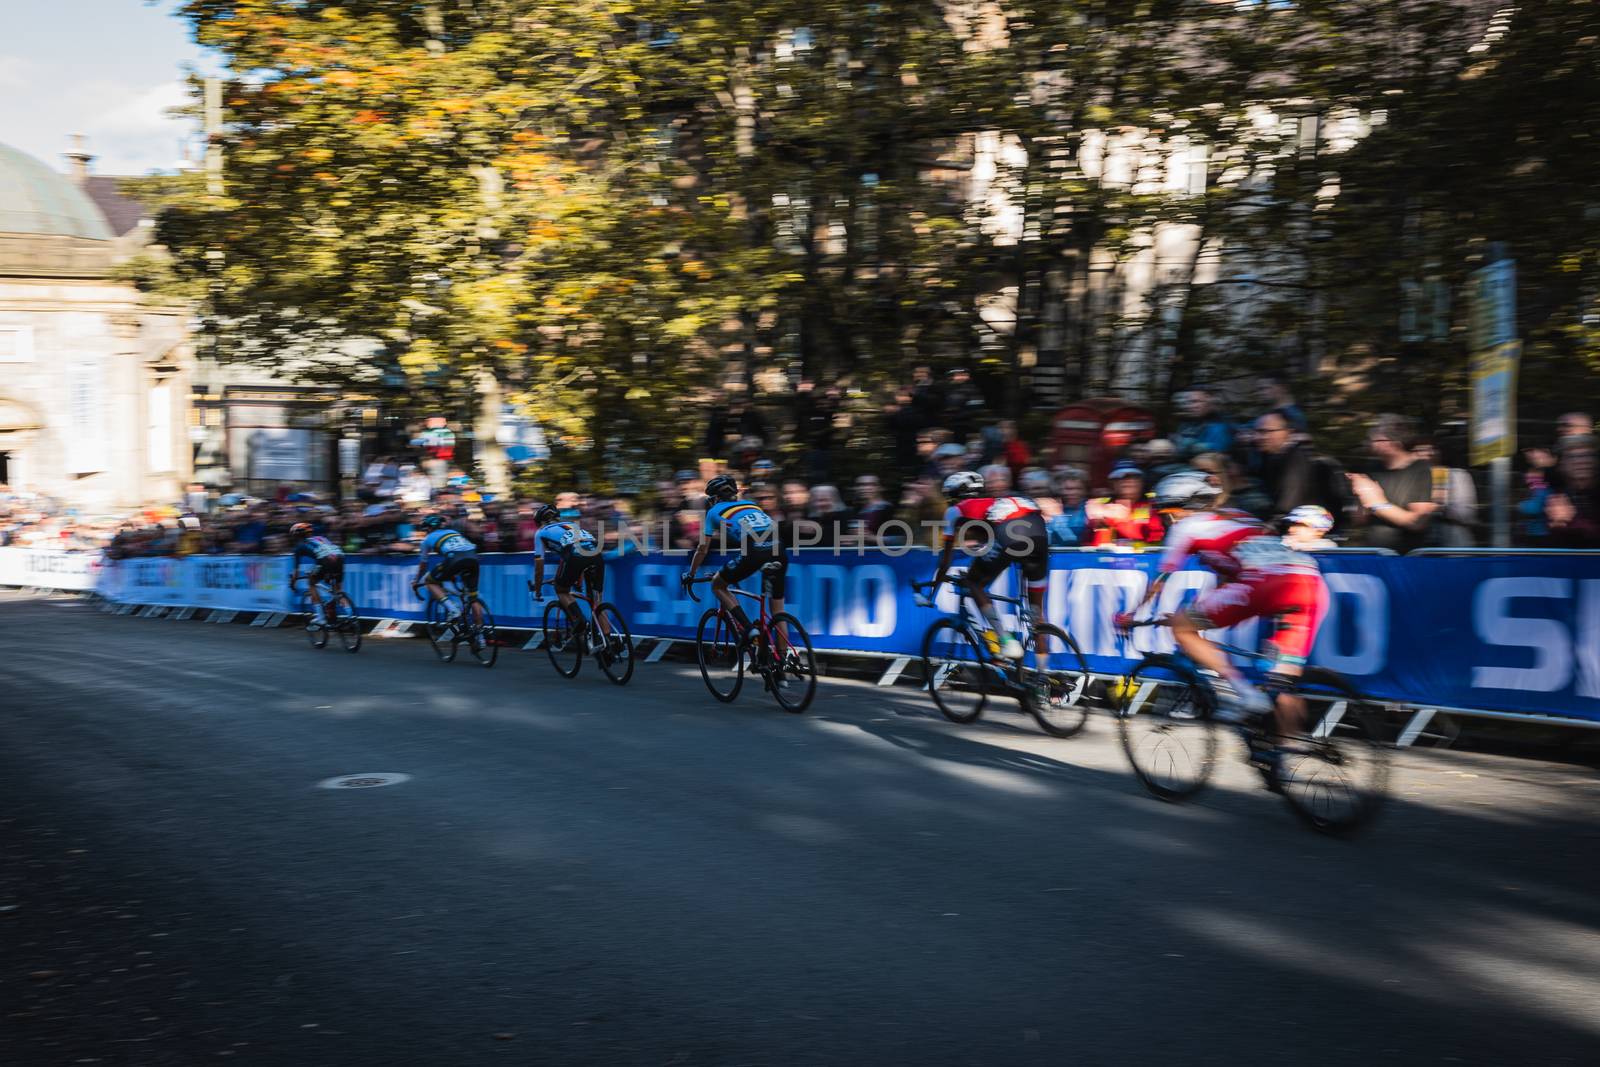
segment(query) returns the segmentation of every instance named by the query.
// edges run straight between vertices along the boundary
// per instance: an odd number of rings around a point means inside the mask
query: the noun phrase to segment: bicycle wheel
[[[776,701],[785,711],[796,714],[803,713],[813,700],[816,686],[815,658],[809,636],[797,618],[785,612],[772,616],[769,632],[775,643],[771,651],[774,666],[769,676],[769,687]],[[776,644],[783,647],[782,653],[778,654]]]
[[[1087,694],[1091,677],[1088,666],[1076,642],[1058,627],[1047,623],[1035,626],[1035,637],[1044,640],[1049,659],[1047,672],[1048,694],[1043,697],[1034,687],[1039,678],[1035,650],[1030,648],[1025,656],[1023,670],[1024,706],[1044,732],[1056,737],[1070,737],[1084,729],[1090,709]]]
[[[595,656],[603,672],[616,685],[626,685],[631,678],[634,668],[634,651],[630,633],[625,620],[614,605],[602,602],[593,613],[597,620],[604,619],[609,629],[605,647]]]
[[[467,625],[467,637],[469,646],[478,664],[491,669],[497,661],[499,648],[496,628],[493,615],[484,603],[477,601],[477,610],[481,612],[481,620],[474,622],[469,614]],[[468,612],[473,612],[473,608],[469,605]]]
[[[1218,726],[1212,717],[1214,703],[1212,694],[1191,667],[1170,657],[1153,655],[1140,662],[1119,684],[1117,712],[1122,744],[1137,777],[1149,792],[1162,800],[1176,802],[1197,795],[1208,782],[1216,764]]]
[[[451,616],[460,612],[462,605],[460,597],[452,594],[440,600],[429,600],[425,630],[430,643],[439,659],[444,662],[452,662],[456,656],[458,636]]]
[[[348,653],[355,653],[360,650],[363,638],[360,620],[353,603],[347,595],[341,593],[334,601],[336,623],[341,642]]]
[[[714,697],[727,704],[736,698],[742,686],[744,667],[739,630],[736,622],[720,608],[714,606],[703,614],[698,625],[696,647],[699,664],[703,679]]]
[[[316,649],[322,649],[327,645],[329,638],[329,626],[317,621],[314,604],[305,626],[305,631],[309,644]]]
[[[577,637],[570,617],[558,600],[552,600],[547,605],[544,617],[544,644],[551,663],[561,676],[567,678],[575,677],[581,668],[583,655],[582,641]]]
[[[1308,701],[1309,718],[1318,724],[1309,737],[1300,738],[1279,756],[1274,773],[1276,787],[1298,818],[1317,831],[1337,835],[1353,832],[1374,820],[1388,795],[1389,753],[1379,734],[1379,709],[1339,676],[1328,670],[1310,670],[1294,691]]]
[[[955,618],[942,618],[930,626],[924,637],[922,653],[925,684],[940,712],[952,722],[966,724],[975,721],[982,713],[991,683],[986,657],[970,627]]]

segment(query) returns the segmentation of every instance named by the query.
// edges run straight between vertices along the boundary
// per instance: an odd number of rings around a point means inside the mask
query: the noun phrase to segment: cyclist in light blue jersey
[[[740,555],[725,564],[712,582],[712,588],[719,601],[744,630],[749,628],[750,621],[728,588],[761,570],[773,615],[783,611],[786,586],[787,559],[777,541],[776,525],[771,517],[756,504],[739,498],[737,483],[730,476],[720,475],[707,482],[706,495],[712,503],[706,512],[700,540],[688,569],[683,576],[683,586],[687,591],[690,580],[711,550],[714,539],[737,545]]]
[[[466,600],[474,605],[475,622],[482,623],[482,615],[477,596],[479,565],[476,546],[467,537],[448,526],[443,515],[431,514],[424,518],[421,525],[427,533],[419,549],[419,564],[412,586],[414,590],[425,584],[433,600],[444,600],[447,595],[442,582],[457,578],[466,592]]]
[[[609,638],[611,628],[605,617],[593,611],[600,601],[604,588],[605,575],[604,560],[595,537],[572,520],[562,519],[557,508],[549,504],[538,504],[534,506],[537,529],[534,540],[535,562],[534,599],[543,600],[546,552],[553,554],[559,560],[553,582],[558,600],[572,621],[573,633],[582,639],[587,637],[587,621],[576,603],[574,587],[582,580],[584,595],[599,622],[601,633]]]
[[[290,533],[295,546],[292,561],[291,586],[301,575],[301,564],[306,563],[307,592],[313,604],[316,624],[324,627],[327,622],[323,600],[317,583],[321,580],[330,582],[335,598],[341,593],[344,568],[344,553],[327,538],[319,535],[313,537],[313,528],[310,523],[300,522],[291,527]]]

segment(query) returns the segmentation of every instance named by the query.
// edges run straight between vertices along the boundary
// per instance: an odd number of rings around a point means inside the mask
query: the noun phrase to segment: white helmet
[[[1310,527],[1320,533],[1326,533],[1333,528],[1334,520],[1329,510],[1317,505],[1303,505],[1292,510],[1285,518],[1289,526],[1302,525]]]
[[[971,471],[961,471],[949,475],[944,481],[942,487],[943,495],[950,500],[961,500],[977,496],[984,491],[984,481],[980,475]]]
[[[1157,508],[1180,508],[1188,510],[1198,510],[1211,506],[1222,496],[1222,489],[1212,482],[1206,473],[1196,470],[1185,470],[1165,477],[1156,487],[1154,496]]]

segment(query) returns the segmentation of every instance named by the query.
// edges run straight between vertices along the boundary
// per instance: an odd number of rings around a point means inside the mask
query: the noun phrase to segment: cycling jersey
[[[1217,573],[1223,582],[1188,606],[1187,613],[1200,629],[1229,628],[1252,618],[1280,618],[1280,627],[1266,642],[1278,661],[1303,665],[1310,655],[1320,625],[1328,610],[1329,595],[1314,558],[1285,546],[1277,534],[1250,517],[1236,512],[1192,515],[1173,526],[1159,570],[1171,574],[1192,556]]]
[[[782,600],[786,592],[787,557],[777,548],[775,524],[770,516],[756,504],[742,500],[718,502],[707,510],[703,526],[702,538],[708,542],[720,534],[738,539],[742,551],[741,555],[725,564],[720,573],[726,584],[735,585],[761,570],[765,592],[774,599]]]
[[[756,504],[742,500],[718,502],[707,510],[703,526],[703,537],[709,540],[724,532],[741,540],[768,540],[774,527],[773,519]]]
[[[1315,559],[1285,545],[1280,537],[1263,524],[1242,513],[1221,512],[1188,516],[1170,529],[1160,568],[1163,573],[1175,572],[1191,557],[1198,558],[1203,565],[1229,580],[1252,574],[1291,573],[1320,573]]]
[[[1049,564],[1048,533],[1043,517],[1037,505],[1031,498],[1020,496],[974,498],[958,502],[947,510],[945,535],[948,541],[973,526],[988,531],[988,550],[968,567],[969,579],[985,587],[1001,574],[1011,562],[1019,563],[1030,589],[1040,589],[1047,584]]]
[[[420,554],[425,560],[436,556],[442,560],[476,554],[476,548],[470,540],[455,530],[444,528],[432,532],[425,537],[420,548]]]
[[[989,498],[974,498],[958,502],[947,509],[945,537],[954,537],[963,527],[974,523],[986,525],[993,529],[999,524],[1031,514],[1039,514],[1040,508],[1031,498],[1020,496],[1008,496]]]
[[[593,553],[597,542],[592,534],[571,522],[562,521],[545,525],[539,528],[534,539],[534,552],[541,559],[548,550],[558,555],[565,556],[574,552]]]
[[[320,536],[313,536],[296,545],[293,555],[293,566],[297,571],[303,561],[320,567],[326,561],[342,559],[343,552],[327,538]]]

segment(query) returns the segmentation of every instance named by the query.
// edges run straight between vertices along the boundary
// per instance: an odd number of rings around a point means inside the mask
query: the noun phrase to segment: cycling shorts
[[[982,555],[974,559],[968,569],[969,580],[986,588],[1013,563],[1019,564],[1029,589],[1037,590],[1047,587],[1049,568],[1049,546],[1048,531],[1043,517],[1035,512],[1004,521],[997,526],[994,538]]]
[[[720,575],[728,585],[734,585],[748,578],[769,564],[776,564],[771,571],[763,571],[763,590],[773,599],[784,599],[786,589],[787,557],[774,547],[754,547],[738,558],[730,561],[720,570]]]
[[[478,586],[480,564],[477,556],[468,554],[446,558],[433,566],[428,573],[428,580],[440,584],[457,578],[466,591],[476,593]]]
[[[316,560],[314,568],[308,573],[312,582],[323,580],[335,582],[341,582],[344,575],[344,558],[340,556],[330,556]]]
[[[554,586],[558,592],[569,592],[581,581],[585,582],[587,591],[597,595],[603,593],[605,577],[604,558],[597,552],[587,553],[571,551],[563,553],[554,578]]]
[[[1279,619],[1279,627],[1265,644],[1278,664],[1305,665],[1329,605],[1328,590],[1320,574],[1307,571],[1249,572],[1200,596],[1187,608],[1186,615],[1200,630],[1228,628],[1251,618]]]

